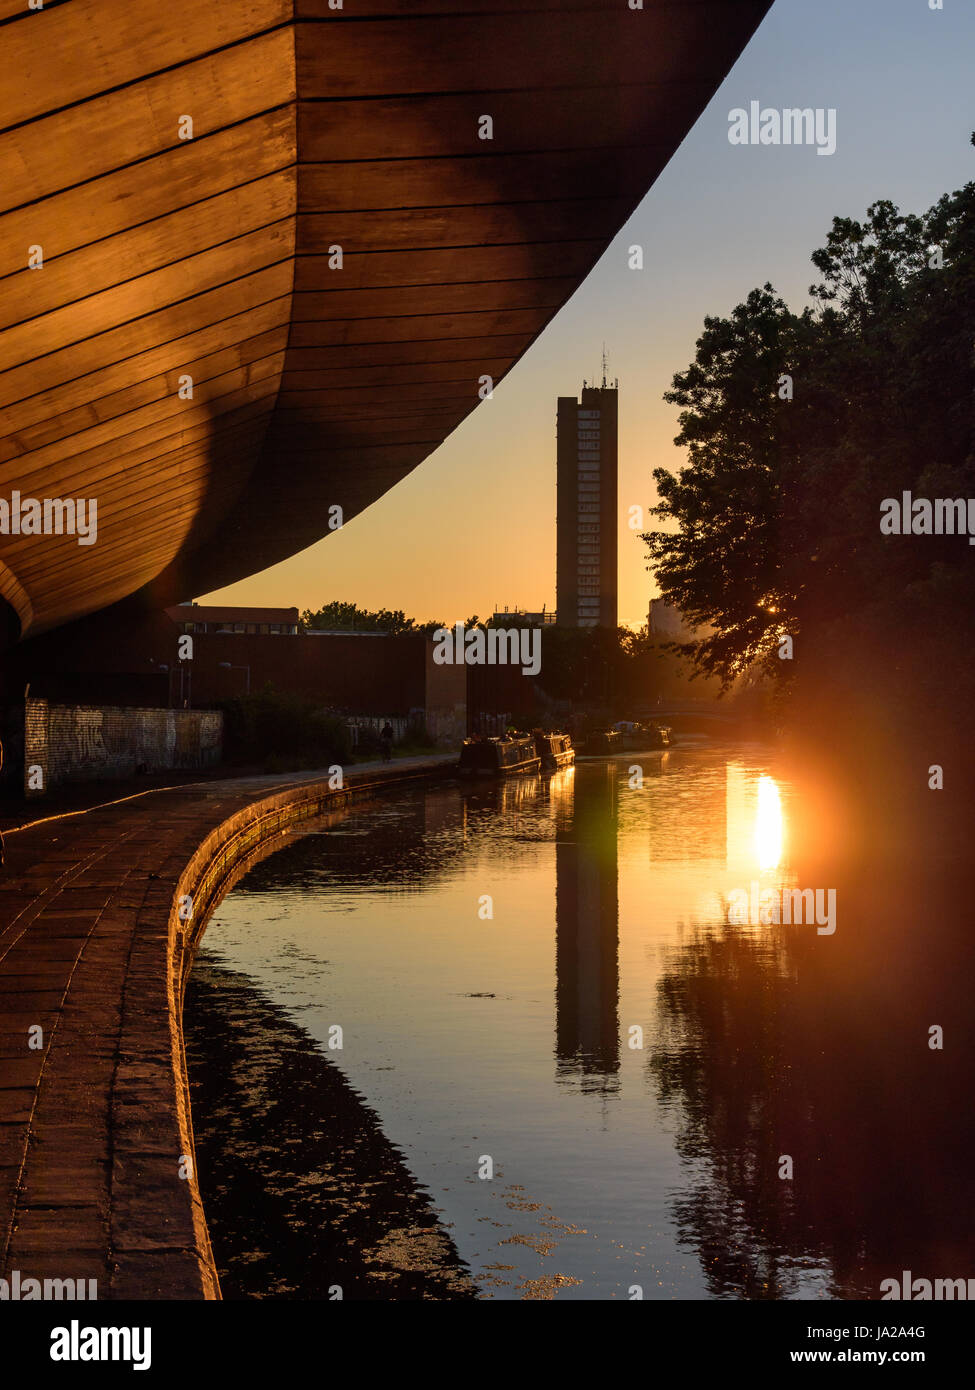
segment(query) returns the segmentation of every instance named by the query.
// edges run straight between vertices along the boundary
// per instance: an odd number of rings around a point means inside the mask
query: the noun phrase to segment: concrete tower
[[[604,373],[601,387],[583,387],[581,401],[573,397],[559,397],[557,407],[557,624],[575,627],[597,626],[616,627],[618,610],[617,577],[618,546],[617,537],[618,518],[617,385],[607,386]]]

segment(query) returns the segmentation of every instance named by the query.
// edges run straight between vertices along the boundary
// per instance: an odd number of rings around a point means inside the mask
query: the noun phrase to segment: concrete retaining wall
[[[222,750],[223,715],[220,711],[70,706],[28,699],[25,711],[24,772],[25,795],[36,798],[45,794],[49,789],[68,782],[132,777],[140,767],[149,773],[163,770],[204,768],[219,763]]]
[[[341,818],[349,805],[401,783],[430,777],[435,768],[367,774],[335,791],[324,782],[305,784],[256,801],[222,822],[200,844],[175,883],[161,883],[161,893],[172,892],[166,939],[165,995],[170,1036],[173,1094],[157,1097],[161,1120],[174,1121],[180,1137],[180,1152],[193,1156],[194,1177],[191,1182],[167,1188],[172,1217],[183,1222],[188,1246],[175,1281],[187,1297],[220,1298],[219,1281],[195,1173],[195,1154],[182,1023],[185,988],[199,943],[214,908],[249,869],[283,845],[282,837],[313,817],[328,823]],[[140,940],[129,967],[139,983],[130,1000],[133,1013],[142,1019],[158,1007],[161,995],[161,931]],[[140,1297],[145,1286],[144,1260],[141,1255],[119,1264],[116,1297]],[[139,1061],[140,1048],[133,1045],[134,1060]]]

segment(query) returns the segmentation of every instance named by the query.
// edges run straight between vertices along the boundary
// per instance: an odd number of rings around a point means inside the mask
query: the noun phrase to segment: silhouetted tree
[[[650,564],[664,595],[696,625],[710,624],[712,633],[691,645],[698,666],[728,683],[755,661],[778,674],[794,668],[776,659],[781,636],[830,630],[834,650],[843,644],[836,623],[867,624],[875,637],[895,629],[909,609],[927,614],[928,659],[943,636],[933,610],[971,627],[975,581],[965,536],[909,539],[880,534],[880,503],[906,490],[927,498],[972,494],[975,306],[975,183],[936,202],[924,216],[903,215],[887,200],[871,205],[864,222],[836,217],[825,246],[811,257],[823,279],[810,290],[814,304],[796,315],[766,283],[725,318],[707,317],[693,364],[677,376],[665,399],[682,407],[677,444],[688,448],[688,465],[677,473],[658,468],[654,474],[660,499],[654,514],[677,528],[646,533]]]

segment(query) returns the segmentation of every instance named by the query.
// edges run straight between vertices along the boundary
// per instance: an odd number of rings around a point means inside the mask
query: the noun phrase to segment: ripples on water
[[[819,936],[815,926],[728,925],[732,894],[794,884],[801,858],[788,838],[792,789],[760,747],[684,749],[584,762],[557,775],[468,788],[451,782],[415,787],[353,809],[344,819],[295,841],[251,871],[217,910],[189,985],[186,1019],[201,1183],[226,1296],[370,1297],[611,1298],[761,1298],[879,1297],[879,1280],[909,1268],[928,1277],[966,1277],[972,1218],[958,1215],[958,1193],[971,1195],[968,1068],[927,1047],[927,1023],[944,1023],[971,1042],[967,1003],[956,984],[959,940],[922,952],[897,879],[839,884],[837,934]]]

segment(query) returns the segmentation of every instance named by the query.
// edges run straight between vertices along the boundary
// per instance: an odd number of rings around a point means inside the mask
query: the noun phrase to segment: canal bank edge
[[[222,1297],[198,1184],[182,1024],[185,985],[209,916],[234,884],[258,860],[280,848],[281,834],[316,816],[340,815],[349,804],[406,782],[443,775],[453,764],[447,760],[424,760],[423,765],[350,773],[343,790],[333,790],[325,779],[292,784],[225,813],[234,800],[254,792],[244,779],[210,786],[203,797],[175,799],[171,791],[159,816],[184,822],[184,831],[155,867],[125,966],[117,1060],[110,1100],[110,1192],[107,1241],[108,1287],[98,1297],[177,1300]],[[222,817],[200,842],[208,808]]]
[[[187,1291],[169,1296],[220,1299],[220,1285],[197,1180],[189,1086],[182,1023],[185,989],[197,949],[212,913],[230,890],[256,863],[279,849],[282,835],[302,822],[344,812],[348,805],[394,786],[452,771],[454,760],[419,769],[381,771],[362,775],[361,782],[353,773],[342,789],[330,789],[326,781],[291,788],[256,802],[226,819],[202,842],[176,883],[168,916],[166,982],[175,1114],[180,1143],[179,1158],[187,1177],[171,1187],[184,1209],[178,1219],[192,1237],[184,1270],[174,1274],[174,1282]],[[113,1297],[135,1297],[142,1281],[142,1262],[135,1254],[123,1264],[119,1260]],[[184,921],[188,903],[191,915]]]

